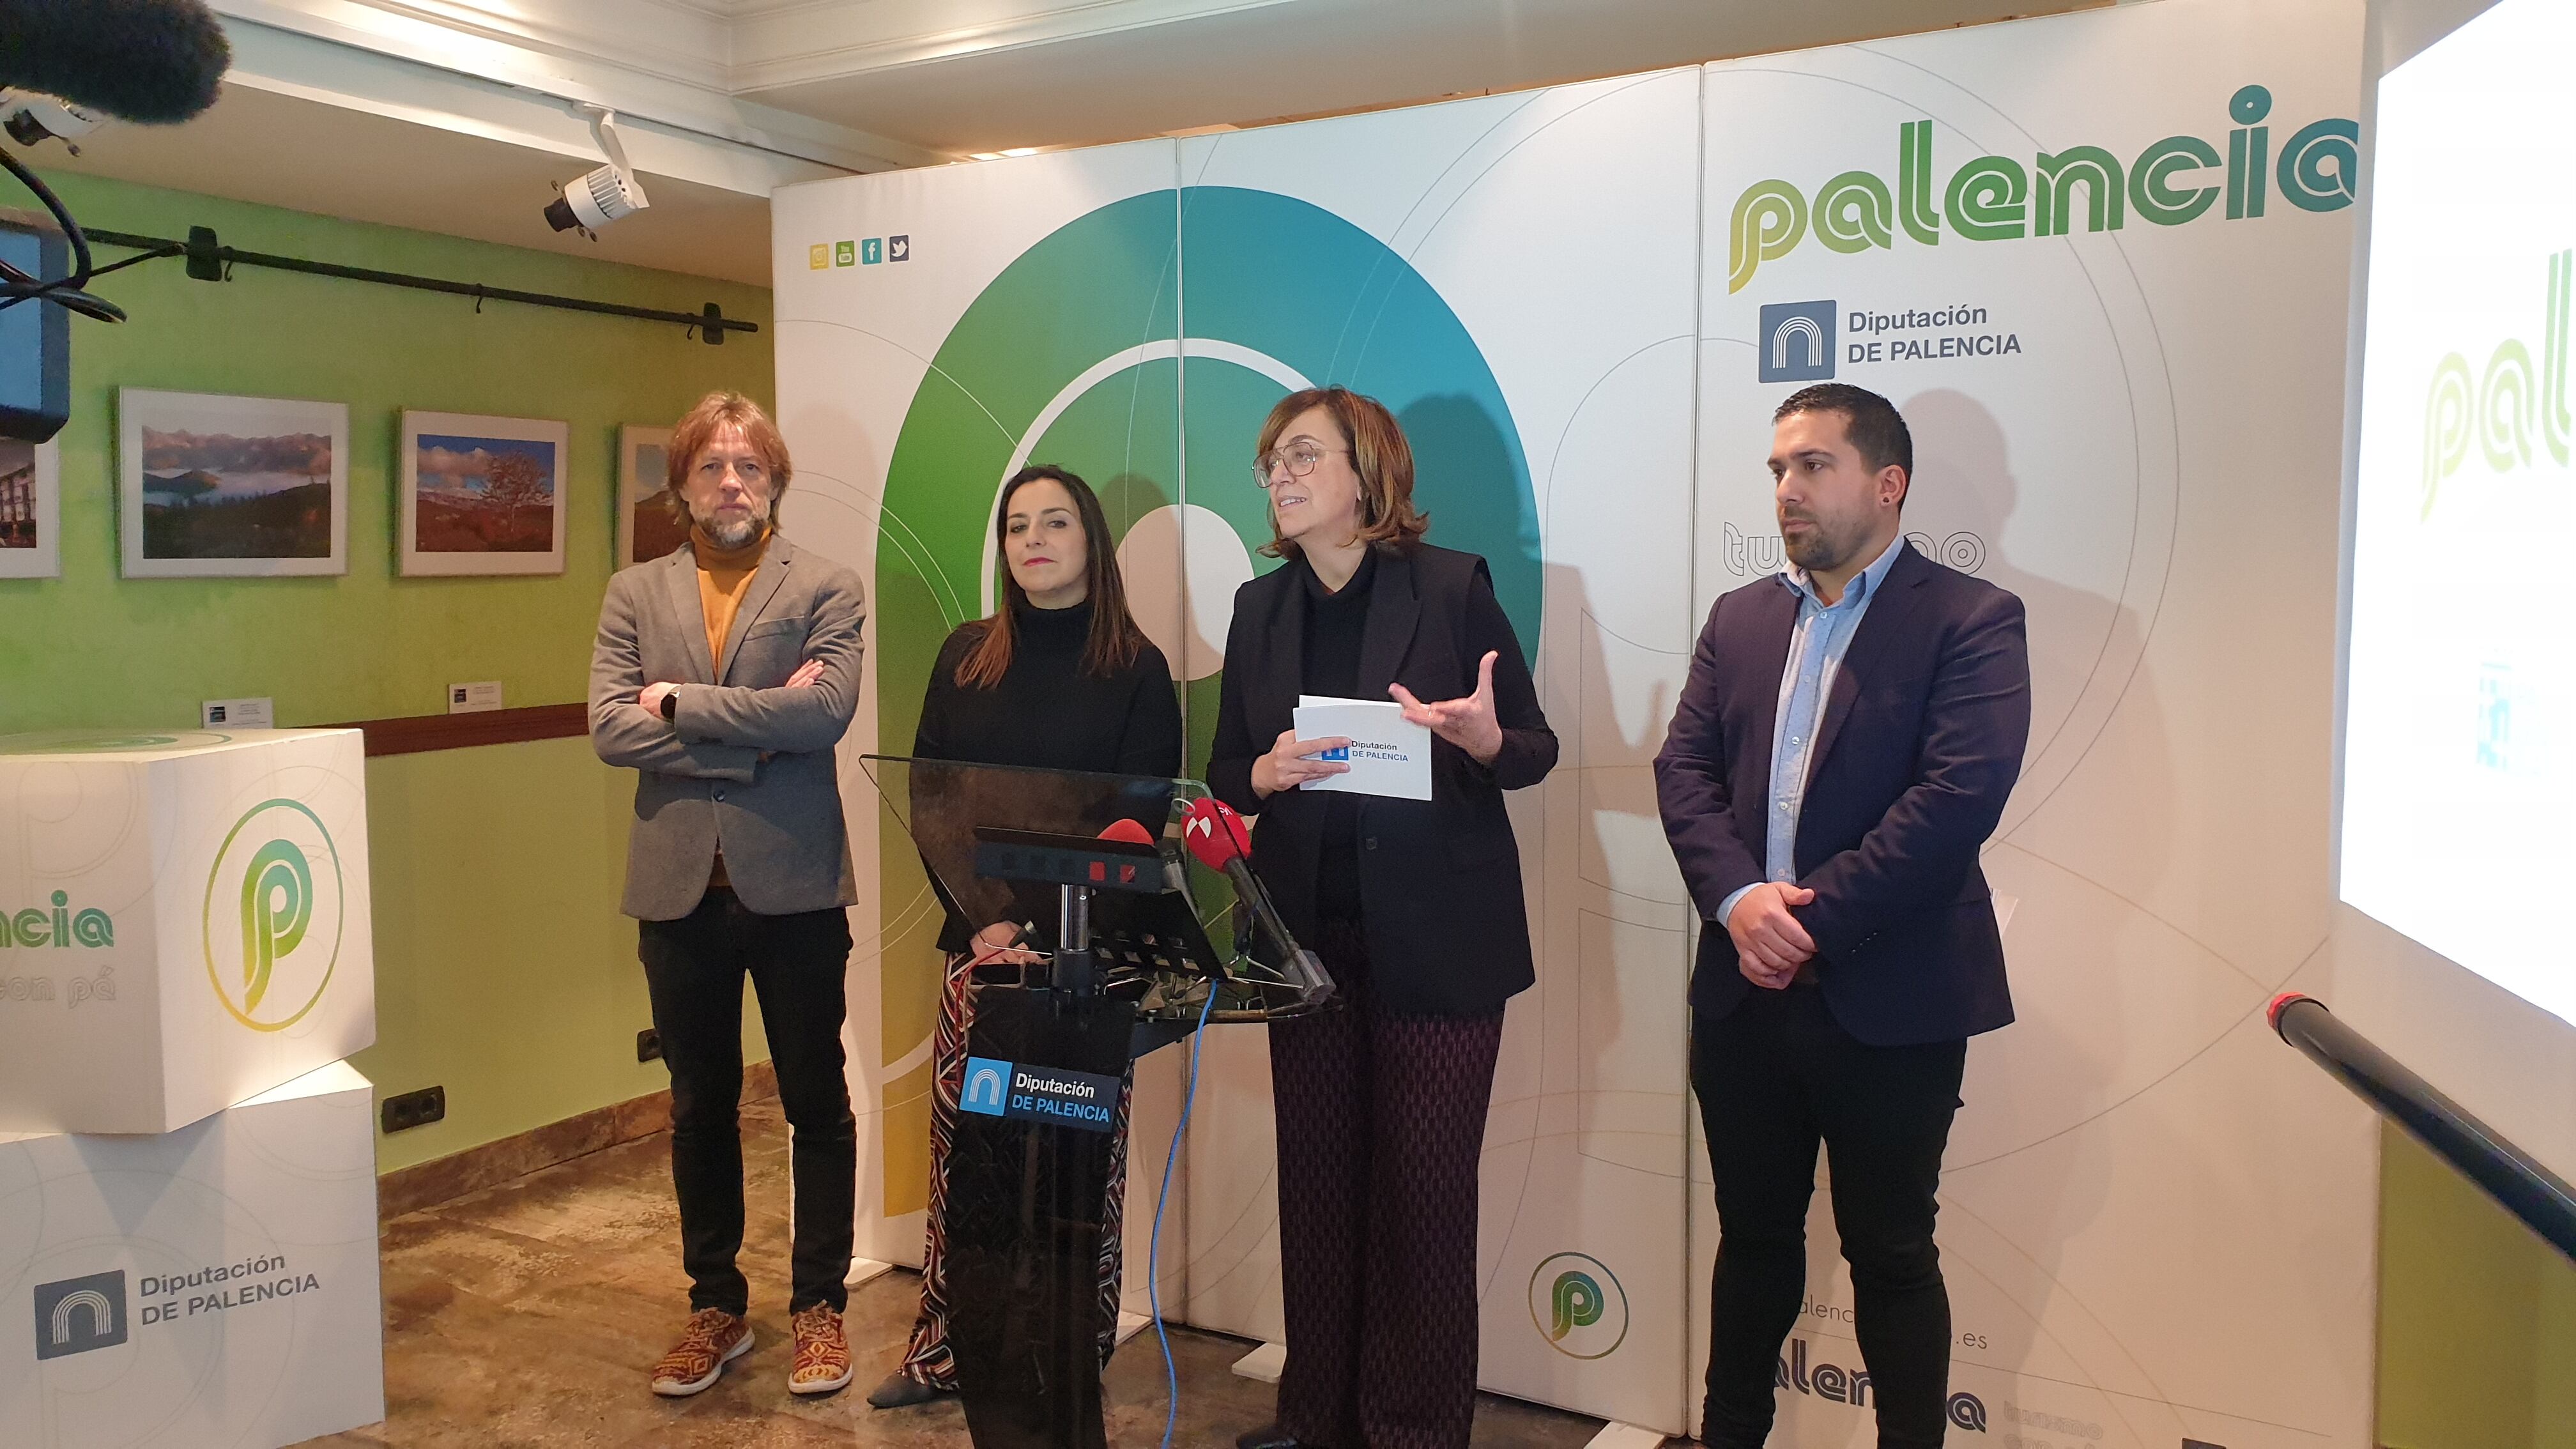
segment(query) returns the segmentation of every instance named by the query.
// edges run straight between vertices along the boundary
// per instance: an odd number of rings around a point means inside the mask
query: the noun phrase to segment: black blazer
[[[1998,928],[1978,859],[2019,774],[2030,725],[2030,689],[2022,603],[2013,593],[1930,561],[1905,545],[1847,647],[1820,720],[1792,856],[1798,882],[1817,897],[1792,911],[1817,944],[1818,981],[1836,1021],[1865,1044],[1892,1045],[1952,1040],[1998,1028],[2013,1019]],[[1752,990],[1717,910],[1728,894],[1763,879],[1773,734],[1799,597],[1775,575],[1719,597],[1698,640],[1684,691],[1655,769],[1662,820],[1693,899],[1705,920],[1690,997],[1697,1014],[1722,1019]]]
[[[1362,915],[1375,998],[1392,1013],[1447,1016],[1489,1015],[1535,980],[1517,846],[1501,792],[1539,783],[1556,763],[1559,745],[1540,708],[1528,667],[1480,556],[1420,544],[1407,551],[1379,546],[1357,681],[1362,698],[1381,698],[1398,681],[1426,702],[1472,694],[1484,652],[1497,652],[1493,686],[1503,748],[1489,767],[1435,735],[1431,801],[1360,797]],[[1208,776],[1214,794],[1247,816],[1255,815],[1252,863],[1300,944],[1312,947],[1317,934],[1316,894],[1327,794],[1290,789],[1260,800],[1251,786],[1251,767],[1290,726],[1302,683],[1305,561],[1297,560],[1238,589]]]

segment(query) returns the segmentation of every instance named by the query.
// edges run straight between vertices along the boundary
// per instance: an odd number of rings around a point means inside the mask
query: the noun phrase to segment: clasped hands
[[[681,686],[675,682],[655,682],[644,687],[636,702],[639,707],[658,718],[663,698]],[[810,659],[803,662],[780,687],[791,688],[809,687],[818,681],[825,668],[820,659]]]
[[[1478,686],[1471,696],[1426,704],[1400,683],[1389,685],[1389,693],[1402,707],[1403,718],[1454,744],[1480,764],[1490,765],[1500,752],[1503,737],[1494,708],[1493,669],[1499,654],[1489,650],[1480,660]],[[1317,779],[1348,772],[1348,763],[1315,758],[1325,753],[1349,747],[1348,737],[1299,739],[1293,729],[1280,732],[1271,751],[1255,759],[1251,774],[1253,789],[1262,797]]]
[[[1790,909],[1814,901],[1815,891],[1792,884],[1765,881],[1750,888],[1735,905],[1724,924],[1737,949],[1741,973],[1755,985],[1776,991],[1791,985],[1799,969],[1816,955],[1812,938]]]

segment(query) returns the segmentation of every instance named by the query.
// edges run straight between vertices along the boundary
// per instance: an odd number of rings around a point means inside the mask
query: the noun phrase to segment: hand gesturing
[[[1439,737],[1448,740],[1482,764],[1490,764],[1500,751],[1503,735],[1496,716],[1493,689],[1493,669],[1499,654],[1489,650],[1480,661],[1477,689],[1467,697],[1431,703],[1422,702],[1401,683],[1390,685],[1389,692],[1402,706],[1405,720],[1428,728]]]

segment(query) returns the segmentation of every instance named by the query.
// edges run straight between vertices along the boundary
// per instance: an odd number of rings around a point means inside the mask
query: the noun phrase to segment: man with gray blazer
[[[639,771],[622,910],[639,920],[639,952],[672,1089],[672,1162],[692,1311],[679,1342],[652,1372],[654,1393],[694,1395],[752,1346],[746,1281],[736,1263],[745,1226],[739,1122],[743,980],[757,991],[783,1108],[793,1130],[792,1393],[827,1394],[848,1384],[852,1365],[841,1321],[853,1233],[855,1127],[843,1071],[844,974],[851,941],[844,909],[856,898],[833,753],[858,700],[864,599],[853,572],[778,536],[772,516],[793,471],[782,438],[756,404],[736,393],[711,394],[678,424],[668,448],[668,502],[691,520],[690,542],[672,555],[617,572],[603,602],[588,703],[593,746],[605,762]]]

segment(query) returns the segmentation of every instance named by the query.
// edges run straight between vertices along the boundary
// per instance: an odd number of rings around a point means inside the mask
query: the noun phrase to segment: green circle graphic
[[[1587,1254],[1561,1251],[1542,1260],[1533,1271],[1528,1298],[1533,1325],[1553,1350],[1568,1357],[1588,1361],[1606,1358],[1622,1347],[1632,1325],[1631,1310],[1622,1284],[1604,1262]],[[1609,1347],[1594,1353],[1578,1353],[1565,1348],[1547,1320],[1543,1319],[1537,1307],[1539,1286],[1551,1268],[1560,1264],[1588,1265],[1598,1275],[1586,1274],[1596,1289],[1605,1279],[1616,1298],[1619,1316],[1619,1327]],[[1606,1312],[1608,1300],[1605,1296],[1602,1306]]]
[[[1296,381],[1346,386],[1382,400],[1401,421],[1416,454],[1416,503],[1433,517],[1432,542],[1483,555],[1527,657],[1537,655],[1542,588],[1537,510],[1527,462],[1499,384],[1463,323],[1416,268],[1373,236],[1321,207],[1274,192],[1215,186],[1185,188],[1176,194],[1154,191],[1099,207],[1055,230],[1009,264],[958,317],[918,388],[889,458],[878,559],[879,739],[897,753],[909,745],[929,667],[950,628],[985,612],[990,520],[997,490],[1017,459],[1061,464],[1093,482],[1118,537],[1152,510],[1184,501],[1225,518],[1261,572],[1278,565],[1256,553],[1271,538],[1264,499],[1248,469],[1259,422]],[[1203,760],[1218,680],[1191,683],[1192,765]]]
[[[255,1031],[276,1032],[292,1026],[319,1004],[336,969],[337,956],[345,933],[345,881],[335,842],[316,812],[300,802],[276,797],[259,803],[245,812],[225,836],[209,866],[209,877],[201,911],[201,949],[217,999],[233,1018]],[[331,864],[333,898],[342,905],[335,915],[331,954],[310,997],[291,1015],[273,1022],[257,1020],[236,1005],[217,968],[212,943],[215,895],[220,868],[232,843],[253,820],[271,809],[284,809],[305,817],[319,833]]]

